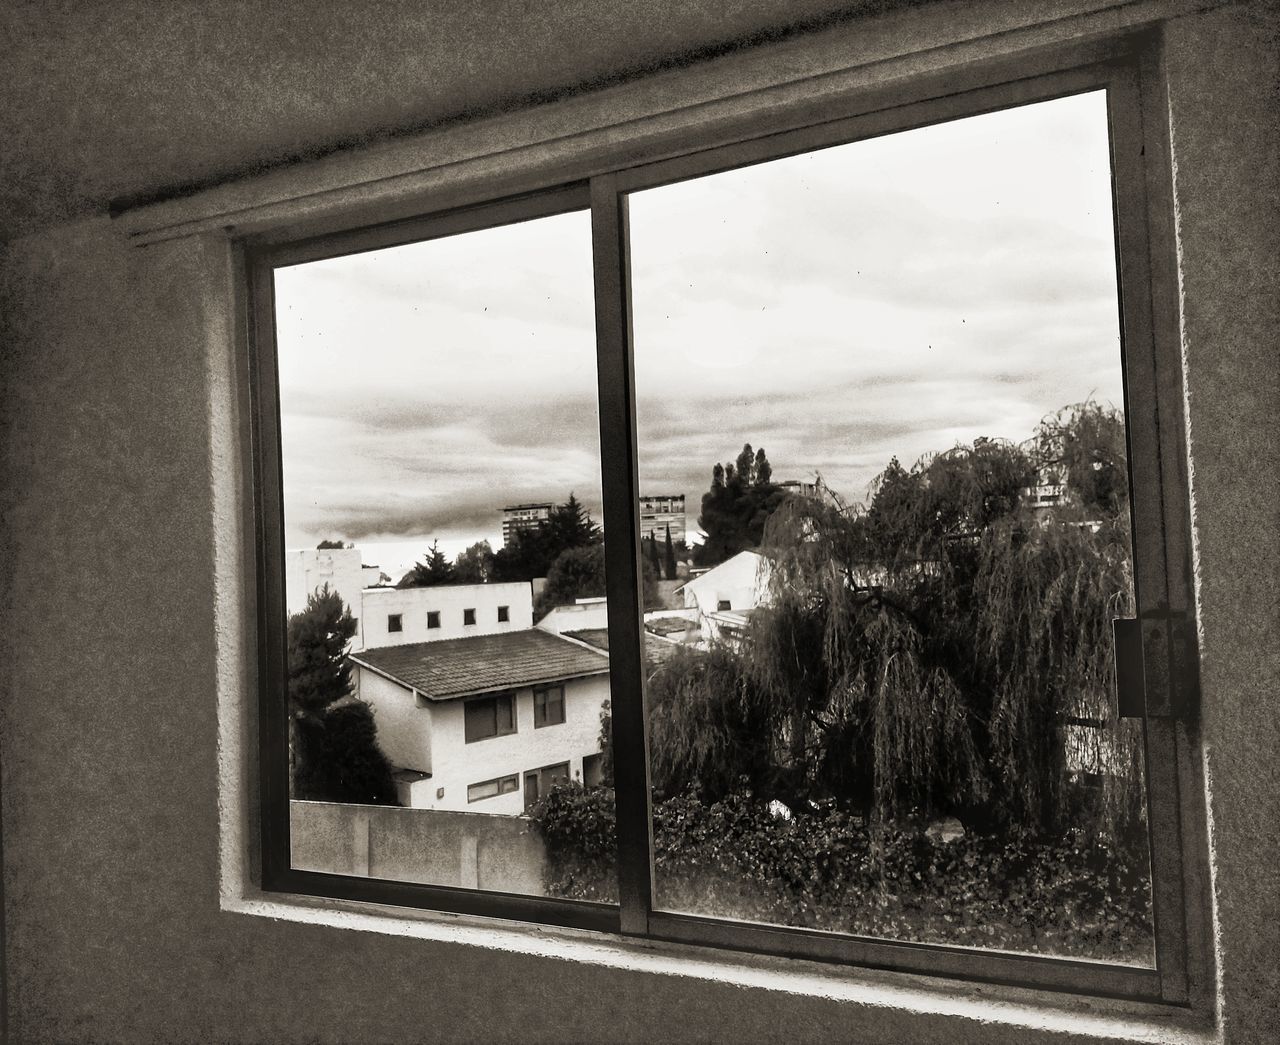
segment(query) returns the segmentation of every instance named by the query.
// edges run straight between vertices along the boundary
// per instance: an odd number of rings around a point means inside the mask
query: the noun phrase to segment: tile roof
[[[350,656],[352,660],[434,700],[447,700],[479,693],[498,691],[608,672],[608,656],[537,628],[475,637],[417,643],[363,650]]]

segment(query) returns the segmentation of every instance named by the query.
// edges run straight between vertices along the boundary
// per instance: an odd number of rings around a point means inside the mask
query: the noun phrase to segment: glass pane
[[[599,525],[601,493],[589,218],[576,213],[277,270],[276,279],[290,676],[292,861],[294,868],[545,896],[558,879],[536,817],[543,805],[582,788],[584,760],[593,767],[601,754],[601,717],[609,702],[608,659],[596,632],[603,625],[604,563]],[[565,712],[556,723],[534,730],[534,686],[563,685]]]
[[[657,908],[872,936],[1151,965],[1153,952],[1141,726],[1116,719],[1110,622],[1133,607],[1123,395],[1105,96],[1098,92],[855,143],[630,195],[641,492],[688,503],[687,542],[674,546],[676,590],[663,589],[646,619]],[[664,568],[665,541],[646,543],[655,574]]]

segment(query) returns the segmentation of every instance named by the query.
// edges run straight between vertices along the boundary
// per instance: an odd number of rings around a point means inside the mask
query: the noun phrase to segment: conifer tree
[[[675,580],[677,577],[677,565],[675,557],[674,548],[669,523],[666,528],[664,564],[665,570],[665,575],[667,580]]]

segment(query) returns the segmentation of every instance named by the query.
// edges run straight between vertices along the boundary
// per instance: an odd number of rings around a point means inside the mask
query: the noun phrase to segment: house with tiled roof
[[[608,654],[588,644],[532,628],[495,634],[367,649],[350,654],[356,695],[373,707],[380,746],[394,767],[401,803],[408,807],[519,815],[560,779],[597,783],[600,771],[600,713],[609,695]]]

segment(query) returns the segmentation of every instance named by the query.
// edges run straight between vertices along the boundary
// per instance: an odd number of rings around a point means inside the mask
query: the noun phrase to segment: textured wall
[[[864,1000],[794,994],[786,974],[753,986],[225,913],[219,909],[212,539],[205,355],[207,289],[221,270],[198,242],[129,250],[105,222],[88,222],[14,242],[2,258],[4,471],[0,557],[5,627],[0,631],[6,963],[12,1036],[19,1041],[514,1041],[845,1040],[928,1043],[1030,1041],[1026,1030],[986,1024],[967,994],[928,1013],[908,1014]],[[1228,1041],[1265,1041],[1280,992],[1276,969],[1280,719],[1276,713],[1280,558],[1276,237],[1275,22],[1261,20],[1262,4],[1186,18],[1172,32],[1173,119],[1203,634],[1206,764],[1211,780],[1216,910]],[[1082,1019],[1052,1041],[1084,1040],[1091,1025]]]

